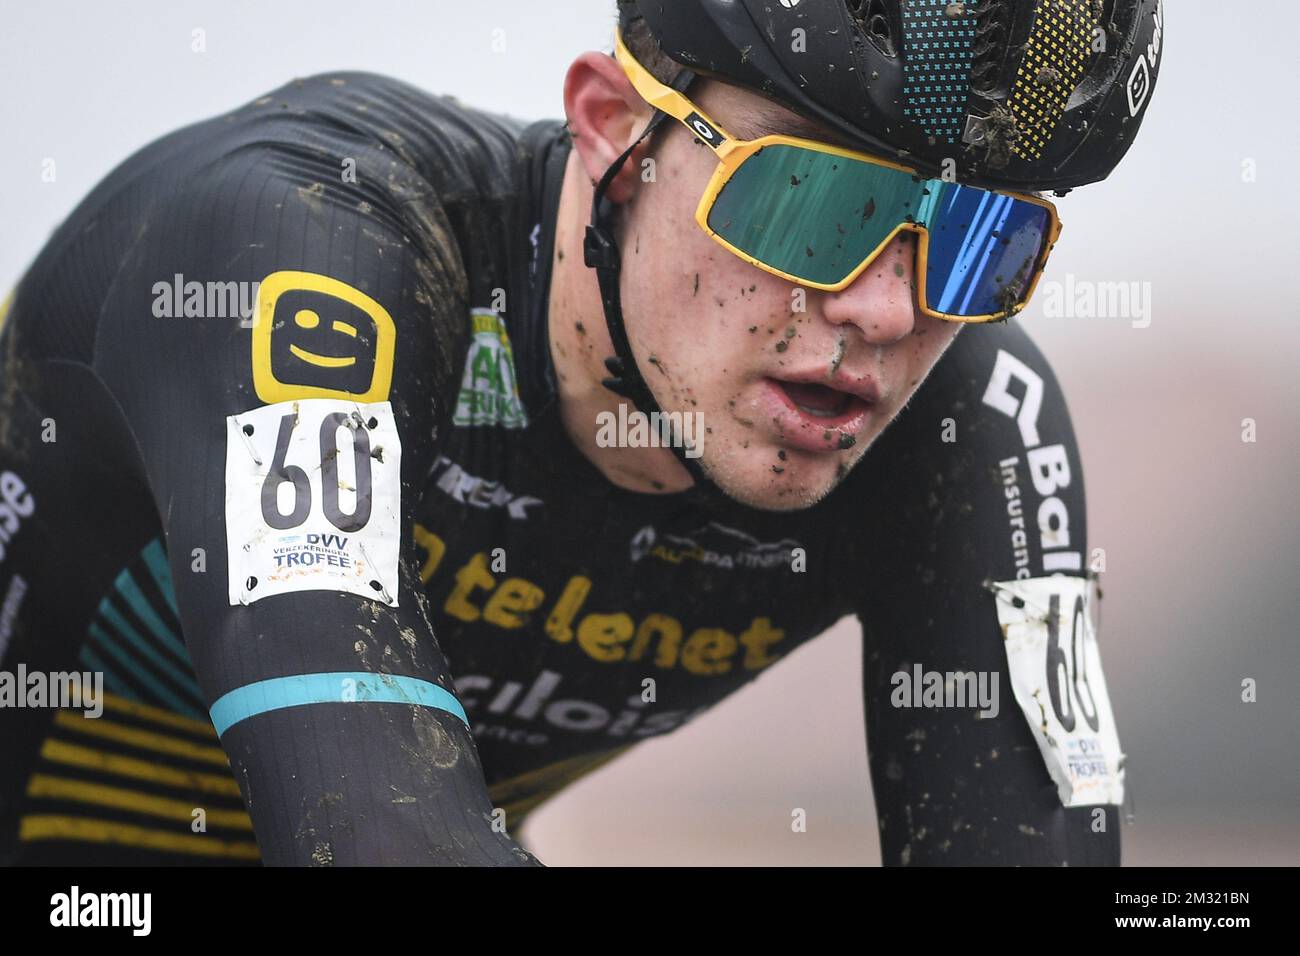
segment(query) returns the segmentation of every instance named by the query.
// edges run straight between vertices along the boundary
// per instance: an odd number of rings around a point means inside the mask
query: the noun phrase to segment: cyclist
[[[39,706],[1,708],[0,857],[11,862],[536,863],[508,833],[541,801],[638,742],[682,726],[849,613],[862,620],[864,706],[883,853],[886,863],[1117,864],[1120,851],[1113,795],[1067,799],[1040,726],[1014,706],[911,706],[898,687],[911,673],[980,674],[1009,689],[1018,650],[988,582],[1083,581],[1088,557],[1080,457],[1057,381],[1018,322],[1060,229],[1048,192],[1104,179],[1133,142],[1156,77],[1163,16],[1156,0],[623,1],[615,55],[582,54],[565,77],[566,122],[519,123],[367,73],[323,74],[153,142],[110,174],[60,227],[16,288],[4,325],[0,428],[0,653],[5,673],[103,675],[102,714]],[[1052,708],[1075,723],[1060,694],[1105,696],[1073,651],[1072,692],[1051,681]]]

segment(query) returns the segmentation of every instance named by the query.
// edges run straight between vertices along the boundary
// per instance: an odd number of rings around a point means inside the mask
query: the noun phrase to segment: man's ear
[[[644,130],[652,115],[652,110],[639,95],[619,65],[612,57],[596,52],[587,52],[576,58],[567,72],[564,88],[564,105],[575,148],[594,188],[610,166]],[[643,142],[629,158],[610,185],[607,194],[611,201],[620,204],[631,198],[639,176],[640,162],[648,146]]]

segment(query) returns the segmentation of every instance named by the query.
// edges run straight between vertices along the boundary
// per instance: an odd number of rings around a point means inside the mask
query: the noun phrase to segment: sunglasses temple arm
[[[603,382],[609,388],[640,406],[644,403],[652,405],[654,400],[635,365],[624,325],[619,292],[620,254],[614,235],[614,205],[606,196],[607,190],[636,147],[650,135],[669,114],[656,110],[645,130],[608,168],[594,189],[591,218],[584,240],[584,262],[596,271],[607,325],[615,355],[606,359],[606,366],[612,377]]]
[[[599,257],[602,262],[592,262],[589,250],[587,257],[587,265],[593,267],[617,265],[617,250],[612,241],[612,233],[608,227],[612,225],[613,215],[613,204],[606,198],[606,192],[632,153],[659,125],[668,114],[657,111],[640,136],[609,166],[596,186],[593,195],[591,222],[588,232],[588,245],[590,245],[593,230],[605,234],[606,241],[602,243],[602,249],[613,253],[614,259],[608,263],[604,261],[608,257],[608,252],[602,251]]]
[[[596,271],[607,327],[615,355],[605,358],[605,365],[611,375],[602,381],[603,386],[629,400],[641,411],[648,415],[661,411],[635,360],[626,331],[621,303],[620,284],[621,264],[619,250],[613,232],[614,206],[604,194],[635,148],[654,131],[668,114],[658,109],[655,114],[643,132],[606,171],[594,190],[591,221],[584,240],[584,263]],[[684,443],[674,441],[669,447],[697,481],[704,481],[705,477],[696,459],[687,457]]]
[[[635,149],[657,129],[670,114],[656,107],[653,116],[641,134],[611,165],[605,172],[594,190],[592,207],[591,224],[587,234],[586,253],[587,265],[594,268],[618,266],[617,248],[613,241],[612,230],[613,209],[605,195],[609,187]],[[671,86],[679,92],[684,92],[695,79],[695,74],[691,70],[683,69]],[[596,239],[597,250],[590,249]],[[592,261],[593,251],[599,262]]]

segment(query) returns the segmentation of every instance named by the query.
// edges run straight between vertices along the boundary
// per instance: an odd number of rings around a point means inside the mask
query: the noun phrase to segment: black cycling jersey
[[[1015,321],[964,330],[894,423],[832,495],[802,512],[766,512],[682,494],[640,494],[613,487],[571,443],[560,420],[546,326],[552,245],[568,137],[562,122],[517,123],[374,75],[347,73],[298,80],[235,111],[166,136],[124,162],[67,218],[16,289],[4,328],[0,400],[0,665],[6,671],[103,673],[103,716],[38,706],[0,708],[0,860],[12,862],[533,863],[505,831],[545,798],[640,741],[679,728],[850,613],[862,620],[864,709],[884,859],[886,863],[1117,864],[1116,808],[1098,833],[1088,808],[1064,809],[1024,716],[1010,704],[990,720],[969,709],[891,707],[890,676],[918,664],[941,671],[1004,672],[1008,665],[987,581],[1083,572],[1087,530],[1079,458],[1063,398],[1046,362]],[[1050,496],[1040,491],[1026,453],[1055,445],[1065,466]]]

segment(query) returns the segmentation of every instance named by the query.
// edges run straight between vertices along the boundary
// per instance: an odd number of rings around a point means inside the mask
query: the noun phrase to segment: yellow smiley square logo
[[[259,283],[252,330],[252,363],[254,388],[259,398],[269,404],[290,400],[317,398],[341,398],[363,403],[387,401],[392,378],[396,332],[395,323],[388,311],[373,298],[345,283],[324,275],[297,271],[277,271]]]

